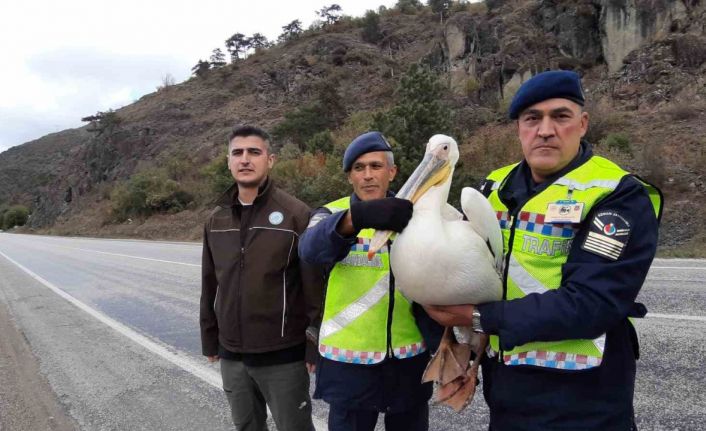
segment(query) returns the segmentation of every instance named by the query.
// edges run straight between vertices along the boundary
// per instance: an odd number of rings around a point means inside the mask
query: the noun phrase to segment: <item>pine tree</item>
[[[452,0],[428,0],[428,4],[434,13],[439,14],[440,19],[443,23],[443,17],[448,17],[450,11],[453,3]]]
[[[374,44],[378,42],[382,37],[379,26],[379,14],[372,10],[368,10],[365,14],[362,21],[363,27],[362,35],[362,39],[366,42]]]
[[[317,13],[327,25],[331,25],[336,23],[340,19],[342,10],[341,6],[337,4],[333,4],[328,6],[324,6],[321,10],[317,11]]]
[[[321,136],[309,145],[307,144],[314,136],[323,131],[336,129],[342,124],[347,114],[341,95],[337,92],[338,84],[337,80],[325,80],[315,85],[316,96],[312,101],[296,109],[285,114],[285,119],[272,130],[275,140],[279,142],[288,141],[296,145],[302,150],[306,150],[308,146],[321,146]]]
[[[229,38],[225,42],[225,46],[231,57],[231,62],[235,62],[241,58],[241,54],[245,54],[250,46],[250,41],[244,34],[240,33],[235,33]]]
[[[202,77],[210,70],[211,66],[211,64],[207,61],[199,60],[195,66],[191,69],[193,75],[197,76],[198,77]]]
[[[268,48],[270,45],[270,43],[266,37],[262,34],[258,32],[252,35],[249,39],[249,46],[257,51],[259,50]]]
[[[100,136],[104,133],[112,134],[115,129],[124,121],[116,112],[111,109],[107,111],[99,111],[93,115],[81,118],[81,121],[88,122],[90,127],[86,129],[90,132],[96,132],[96,136]]]
[[[297,19],[282,27],[283,32],[278,38],[278,42],[286,42],[298,38],[301,34],[303,30],[301,26],[301,22]]]
[[[404,14],[413,14],[417,12],[422,6],[419,0],[398,0],[394,7]]]
[[[399,178],[406,179],[421,160],[425,151],[425,144],[432,135],[440,133],[451,134],[451,110],[443,101],[444,88],[435,74],[425,66],[413,65],[402,78],[396,92],[397,103],[387,112],[375,115],[372,128],[380,131],[387,136],[393,138],[398,144],[396,150],[397,162],[400,172]]]
[[[219,49],[221,48],[215,48],[212,52],[212,54],[210,58],[210,65],[214,68],[216,68],[221,67],[226,65],[225,56],[225,54]]]

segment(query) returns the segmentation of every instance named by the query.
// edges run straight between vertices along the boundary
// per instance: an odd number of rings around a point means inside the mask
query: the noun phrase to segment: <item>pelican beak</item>
[[[452,168],[449,162],[447,154],[440,147],[426,153],[422,161],[415,170],[410,177],[397,194],[396,197],[409,200],[415,204],[431,187],[444,183],[452,173]],[[377,251],[385,245],[394,232],[390,231],[375,231],[369,246],[368,259],[371,260]]]
[[[451,174],[452,170],[448,159],[440,147],[425,154],[424,158],[398,193],[396,197],[409,200],[413,203],[416,203],[422,195],[432,187],[441,184],[446,181]]]

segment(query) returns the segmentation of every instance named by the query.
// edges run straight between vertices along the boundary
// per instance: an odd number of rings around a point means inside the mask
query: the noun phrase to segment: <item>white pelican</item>
[[[473,188],[463,188],[461,204],[468,221],[462,220],[462,214],[447,203],[454,168],[459,157],[458,146],[453,138],[443,135],[435,135],[427,143],[425,157],[396,196],[414,202],[413,216],[408,225],[396,238],[390,252],[390,260],[396,286],[409,300],[425,305],[478,304],[501,299],[502,293],[500,270],[502,263],[502,236],[495,214],[486,198]],[[470,328],[458,328],[457,335],[473,346],[478,358],[469,369],[468,364],[472,348],[466,344],[456,345],[447,327],[440,346],[425,372],[424,381],[433,380],[441,384],[437,398],[448,403],[457,411],[463,408],[474,393],[479,360],[488,341],[471,343]],[[385,244],[392,232],[377,231],[371,242],[369,257]]]

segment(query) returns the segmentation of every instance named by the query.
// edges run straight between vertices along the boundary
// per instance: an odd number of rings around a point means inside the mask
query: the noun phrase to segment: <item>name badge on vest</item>
[[[548,204],[545,216],[545,223],[580,223],[584,206],[584,202],[578,202],[574,200],[561,200]]]

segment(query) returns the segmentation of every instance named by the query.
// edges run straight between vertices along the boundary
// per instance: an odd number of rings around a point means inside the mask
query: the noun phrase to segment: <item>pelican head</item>
[[[454,139],[446,135],[438,134],[431,137],[427,143],[424,158],[397,194],[396,197],[409,200],[414,204],[431,188],[450,182],[456,164],[459,158],[458,145]],[[387,231],[377,231],[371,241],[368,254],[369,260],[385,244],[393,232]]]
[[[445,135],[438,134],[431,137],[426,146],[424,158],[397,194],[396,197],[409,200],[413,203],[416,203],[422,195],[432,187],[442,184],[450,179],[459,156],[458,147],[454,139]]]

